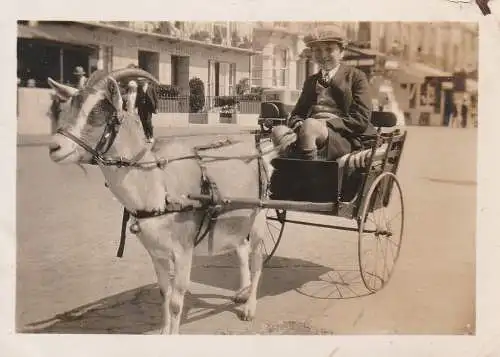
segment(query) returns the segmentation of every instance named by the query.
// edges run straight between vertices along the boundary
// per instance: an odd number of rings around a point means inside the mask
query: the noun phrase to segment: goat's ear
[[[50,87],[54,89],[56,93],[56,95],[64,101],[68,100],[68,99],[74,95],[75,95],[78,90],[77,89],[70,86],[65,85],[58,82],[49,77],[48,80]]]
[[[119,113],[123,110],[123,100],[120,92],[120,88],[117,82],[114,78],[110,77],[108,77],[106,81],[105,94],[106,97],[114,107]]]

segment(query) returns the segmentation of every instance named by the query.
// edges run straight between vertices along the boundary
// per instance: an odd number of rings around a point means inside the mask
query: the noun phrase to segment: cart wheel
[[[267,264],[276,251],[278,247],[281,240],[285,225],[286,210],[272,209],[268,209],[266,213],[266,236],[264,237],[262,242],[264,258],[264,264]]]
[[[396,176],[390,172],[384,172],[375,179],[370,188],[363,204],[361,214],[358,219],[358,229],[359,236],[358,245],[358,256],[361,275],[364,284],[369,291],[373,293],[383,288],[389,281],[399,256],[404,225],[404,208],[401,188]]]

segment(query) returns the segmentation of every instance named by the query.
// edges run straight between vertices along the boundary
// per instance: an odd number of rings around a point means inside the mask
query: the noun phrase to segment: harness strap
[[[185,204],[185,202],[173,199],[167,195],[165,207],[161,210],[146,211],[142,210],[130,212],[124,208],[120,241],[117,256],[122,258],[125,244],[127,223],[132,216],[138,219],[152,218],[176,212],[184,212],[198,210],[204,210],[205,212],[196,235],[194,244],[195,248],[208,234],[209,240],[209,249],[213,250],[214,233],[213,229],[219,216],[223,209],[223,201],[217,185],[209,176],[206,165],[203,159],[210,159],[213,157],[201,156],[199,151],[218,148],[234,144],[232,140],[226,139],[226,140],[202,146],[195,147],[195,155],[188,158],[197,158],[201,173],[201,190],[202,194],[210,195],[211,198],[208,204]],[[262,200],[267,193],[267,186],[264,190],[265,186],[269,184],[269,176],[263,161],[263,153],[259,144],[260,138],[256,136],[255,141],[258,154],[252,155],[251,159],[257,159],[259,182],[259,196]],[[202,230],[205,222],[207,222],[205,229]],[[135,163],[131,160],[130,167]],[[164,161],[164,166],[168,163]],[[184,159],[188,157],[178,158]]]
[[[130,218],[130,213],[128,212],[126,208],[124,208],[123,213],[122,223],[120,240],[118,249],[117,253],[117,257],[121,258],[123,256],[124,248],[125,248],[126,230],[127,224]]]

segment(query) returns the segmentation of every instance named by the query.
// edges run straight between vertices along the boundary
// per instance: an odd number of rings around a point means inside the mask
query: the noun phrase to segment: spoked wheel
[[[358,226],[358,256],[361,275],[364,284],[369,291],[373,293],[383,288],[390,280],[400,252],[404,225],[404,208],[401,188],[396,176],[390,172],[384,172],[375,179],[368,192],[363,205]]]
[[[285,225],[286,214],[286,210],[274,209],[268,209],[266,213],[266,234],[262,241],[264,258],[264,264],[267,264],[276,251],[282,238],[283,233]]]

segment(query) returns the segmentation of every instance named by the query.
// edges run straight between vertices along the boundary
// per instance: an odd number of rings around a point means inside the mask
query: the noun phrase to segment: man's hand
[[[303,120],[298,120],[292,124],[291,128],[293,132],[297,133],[302,125],[303,124]]]

